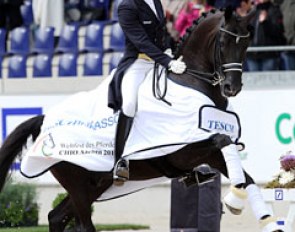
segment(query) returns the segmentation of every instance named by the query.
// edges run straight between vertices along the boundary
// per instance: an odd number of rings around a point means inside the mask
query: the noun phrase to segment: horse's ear
[[[229,22],[232,17],[233,13],[233,8],[230,6],[229,6],[225,9],[224,18],[225,16],[225,21],[228,22]]]
[[[257,11],[256,8],[257,7],[253,7],[247,15],[243,17],[243,19],[248,25],[250,23],[255,16]]]

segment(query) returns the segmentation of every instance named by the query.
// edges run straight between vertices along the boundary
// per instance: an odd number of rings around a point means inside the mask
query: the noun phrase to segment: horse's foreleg
[[[236,145],[234,144],[229,136],[224,134],[214,134],[211,138],[213,143],[216,148],[220,150],[224,158],[226,164],[227,170],[227,174],[230,181],[233,186],[243,187],[243,186],[246,181],[241,162],[239,154]]]
[[[73,217],[74,216],[73,212],[73,208],[70,201],[69,197],[67,196],[62,202],[51,211],[50,211],[48,215],[49,225],[49,231],[52,232],[60,232],[64,231],[65,228],[68,223]]]
[[[247,195],[243,195],[242,200],[238,192],[233,193],[232,191],[227,194],[235,198],[235,201],[240,202],[238,205],[243,206],[244,198],[247,197],[252,209],[255,216],[259,222],[264,232],[278,232],[282,231],[269,211],[265,203],[261,193],[259,189],[256,185],[253,179],[247,172],[243,170],[245,178],[245,183],[244,185]],[[221,172],[224,176],[228,178],[228,173],[226,163],[223,156],[220,152],[219,155],[214,154],[214,160],[212,159],[209,165],[215,168]],[[237,214],[241,214],[243,207],[237,209],[236,207],[232,207],[224,201],[226,205],[232,213]],[[232,190],[235,191],[236,189]],[[226,199],[227,195],[225,198]]]
[[[248,201],[256,218],[259,222],[264,231],[268,232],[283,231],[279,229],[282,228],[276,223],[276,219],[273,216],[266,205],[260,190],[250,175],[245,171],[244,171],[246,179],[246,190],[248,194]]]
[[[244,207],[246,198],[247,198],[247,193],[244,187],[246,180],[242,166],[239,154],[235,144],[233,144],[231,139],[229,136],[222,134],[216,134],[211,136],[212,142],[215,148],[219,150],[222,155],[227,170],[226,175],[229,179],[231,183],[231,191],[224,197],[224,202],[227,207],[232,213],[237,215],[241,213]]]

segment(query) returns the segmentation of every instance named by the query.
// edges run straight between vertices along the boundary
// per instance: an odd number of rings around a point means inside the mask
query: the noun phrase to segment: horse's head
[[[242,64],[245,58],[247,49],[251,38],[250,34],[249,25],[250,21],[256,13],[254,8],[247,16],[243,17],[239,16],[229,8],[224,11],[213,11],[207,14],[204,14],[200,19],[196,21],[192,27],[187,30],[187,34],[182,38],[183,42],[179,44],[179,49],[176,54],[177,56],[182,55],[187,65],[187,74],[188,74],[215,86],[220,85],[221,94],[226,97],[235,96],[242,90]]]
[[[219,41],[216,41],[218,47],[218,43],[220,43],[220,50],[219,54],[220,56],[219,60],[221,67],[219,71],[221,76],[225,79],[220,83],[221,87],[222,94],[227,97],[234,96],[240,92],[242,88],[242,64],[245,59],[246,55],[246,51],[249,45],[250,39],[249,22],[255,14],[255,10],[252,10],[247,16],[243,17],[239,17],[229,9],[227,9],[224,14],[224,21],[220,28],[219,37]]]

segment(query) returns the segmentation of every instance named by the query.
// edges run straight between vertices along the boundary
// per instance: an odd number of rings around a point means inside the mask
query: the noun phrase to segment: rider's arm
[[[118,10],[118,14],[119,22],[126,36],[133,44],[139,51],[140,53],[144,53],[146,54],[155,61],[160,64],[167,68],[172,58],[167,55],[153,43],[147,34],[140,22],[139,15],[142,12],[137,12],[136,6],[132,6],[125,4],[121,4]]]

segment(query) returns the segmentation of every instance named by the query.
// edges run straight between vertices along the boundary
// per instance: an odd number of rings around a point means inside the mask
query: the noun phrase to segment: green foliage
[[[36,191],[34,186],[26,184],[16,184],[8,183],[0,195],[0,227],[9,227],[32,226],[36,226],[38,223],[38,215],[39,209],[35,199],[36,199]]]
[[[291,188],[295,188],[295,181],[290,182],[284,185],[280,184],[278,179],[275,179],[269,182],[265,185],[265,188],[287,188],[287,189]]]
[[[53,210],[55,207],[57,207],[57,205],[61,203],[63,199],[64,201],[65,197],[66,199],[67,193],[61,193],[57,194],[56,198],[53,200],[52,205]]]
[[[53,201],[52,204],[52,208],[54,209],[56,207],[66,198],[67,194],[68,193],[59,193]],[[66,229],[71,229],[75,227],[75,222],[74,218],[72,219],[71,219],[67,225]]]

